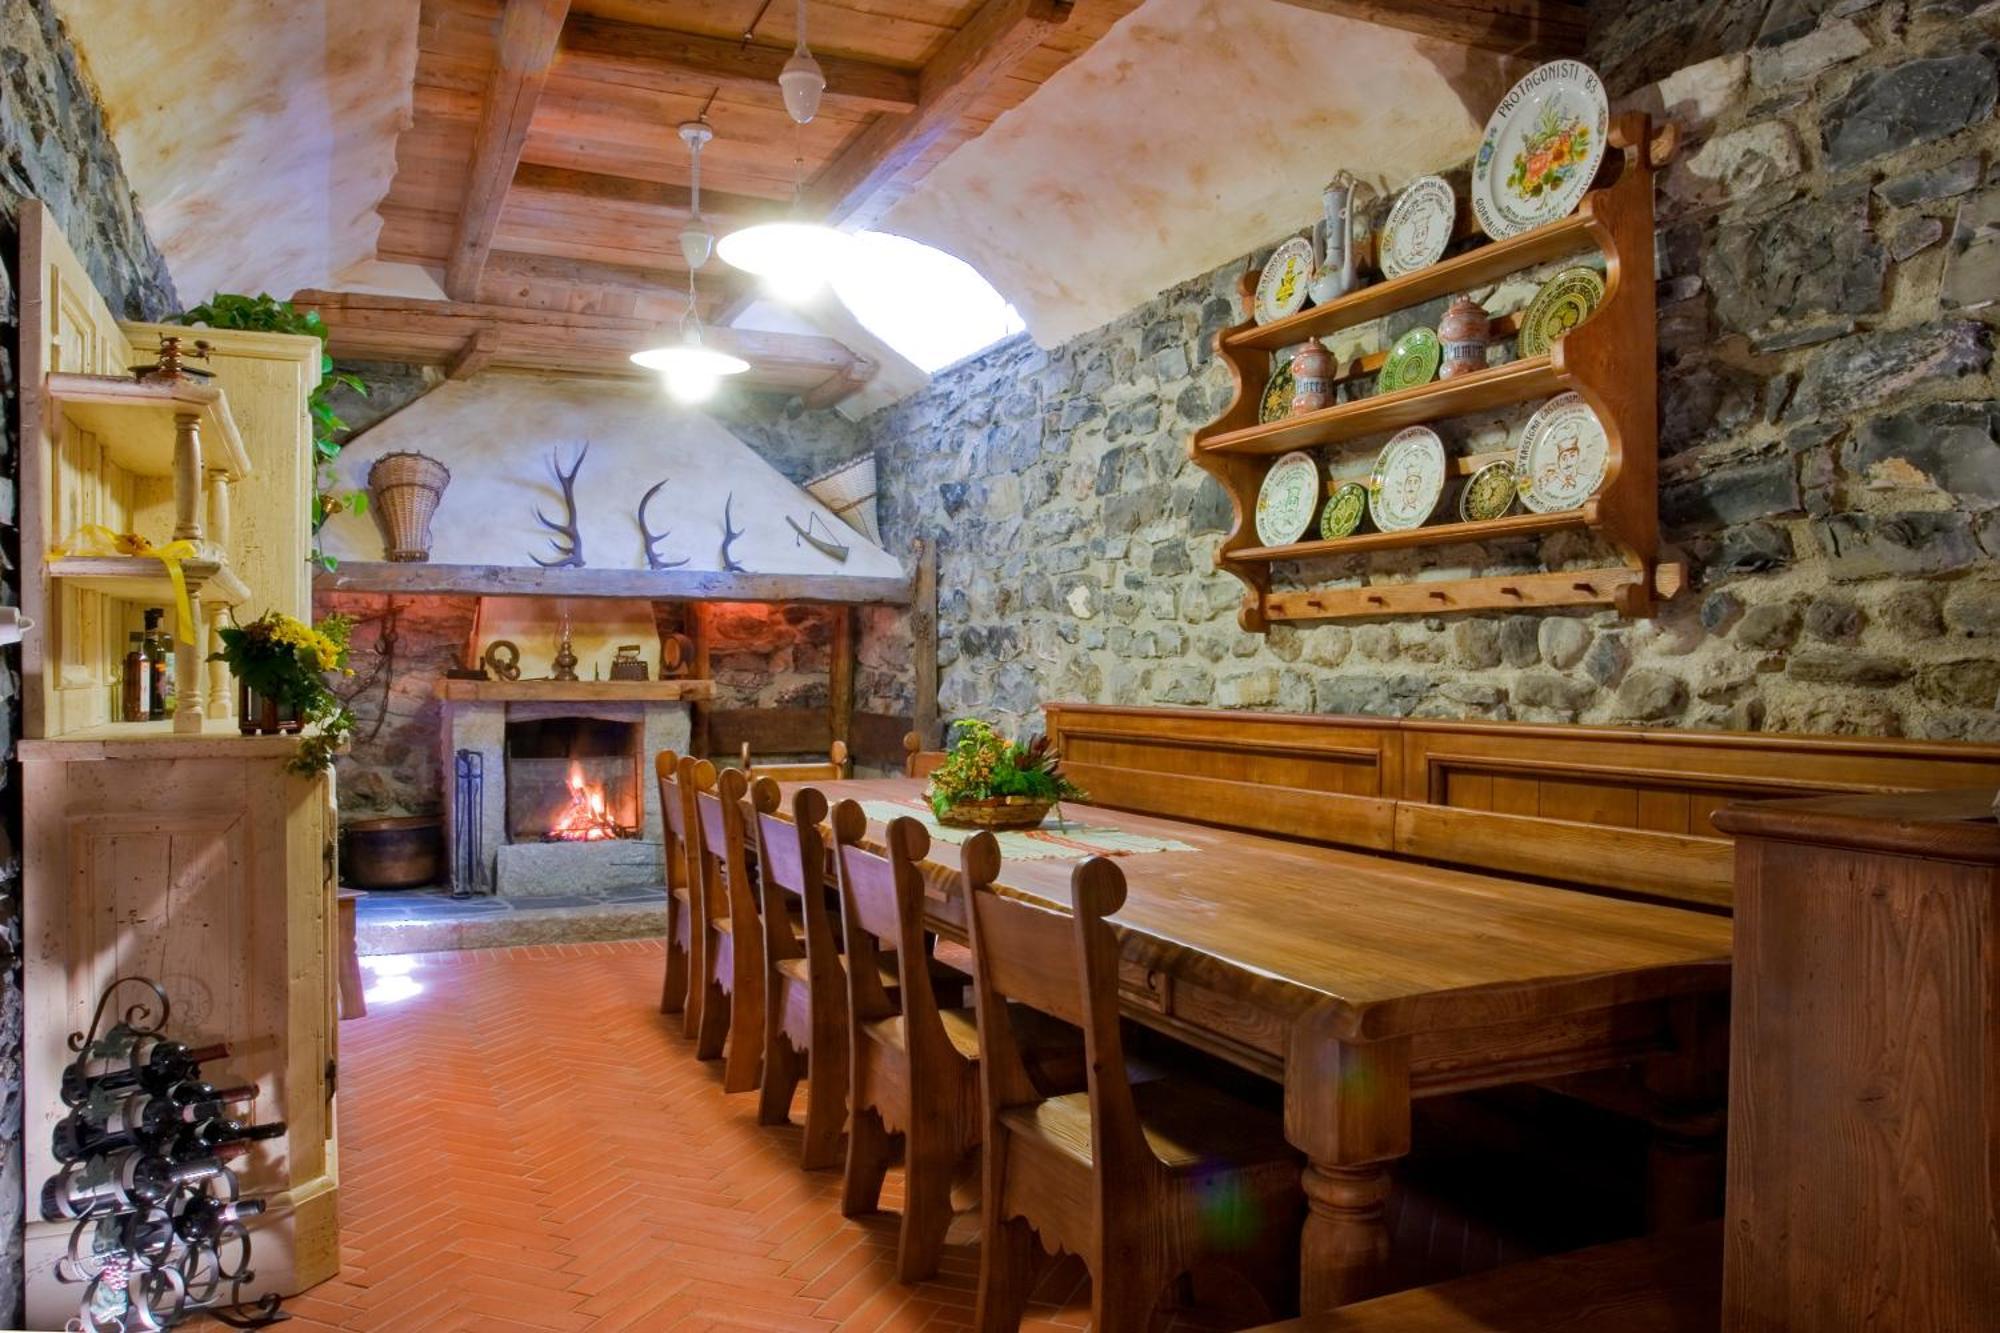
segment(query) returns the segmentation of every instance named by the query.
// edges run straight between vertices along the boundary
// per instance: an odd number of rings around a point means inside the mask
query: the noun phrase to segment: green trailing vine
[[[254,297],[220,292],[206,302],[170,317],[170,322],[219,329],[280,333],[316,337],[321,343],[321,379],[306,401],[314,435],[315,483],[309,509],[315,544],[311,559],[329,571],[339,562],[319,549],[318,533],[335,512],[366,513],[369,496],[365,490],[335,491],[327,468],[343,448],[335,437],[349,426],[334,410],[330,399],[335,388],[345,387],[365,397],[370,393],[365,380],[350,372],[337,370],[325,346],[329,331],[318,311],[300,311],[291,304],[262,293]]]

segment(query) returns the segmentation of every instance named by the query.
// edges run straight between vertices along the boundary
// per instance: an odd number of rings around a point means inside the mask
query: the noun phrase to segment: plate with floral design
[[[1257,324],[1264,324],[1294,313],[1303,307],[1307,298],[1312,264],[1312,246],[1307,239],[1295,236],[1280,244],[1265,265],[1256,290],[1254,315]]]
[[[1387,532],[1418,528],[1431,517],[1441,498],[1447,470],[1444,446],[1436,432],[1425,426],[1411,426],[1393,436],[1378,456],[1369,481],[1369,515],[1378,529]]]
[[[1434,330],[1420,327],[1412,329],[1403,334],[1389,350],[1377,380],[1377,392],[1388,393],[1429,383],[1435,377],[1442,358],[1442,345]]]
[[[1279,546],[1295,542],[1307,532],[1318,513],[1321,487],[1319,469],[1310,453],[1295,450],[1279,458],[1265,475],[1258,495],[1255,518],[1258,539],[1264,546]]]
[[[1291,361],[1286,359],[1274,367],[1260,402],[1259,415],[1259,424],[1267,424],[1284,418],[1289,415],[1295,391],[1295,381]]]
[[[1415,272],[1439,261],[1450,241],[1456,215],[1456,197],[1448,181],[1432,174],[1413,181],[1397,197],[1378,237],[1378,258],[1383,275],[1392,278]]]
[[[1502,99],[1489,120],[1473,165],[1471,191],[1474,211],[1485,233],[1496,240],[1561,219],[1573,211],[1590,187],[1605,152],[1610,117],[1605,90],[1596,72],[1580,61],[1566,59],[1549,62],[1529,72]]]
[[[1602,484],[1608,464],[1608,440],[1600,420],[1579,394],[1570,391],[1549,400],[1530,418],[1516,451],[1513,467],[1521,500],[1533,512],[1546,513],[1573,510],[1584,504]]]

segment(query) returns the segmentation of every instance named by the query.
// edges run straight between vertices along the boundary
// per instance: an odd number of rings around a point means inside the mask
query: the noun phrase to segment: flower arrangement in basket
[[[353,674],[348,665],[348,639],[354,622],[350,616],[330,615],[315,626],[278,612],[269,612],[250,623],[225,626],[219,632],[223,647],[212,659],[225,662],[238,683],[239,730],[245,734],[302,733],[308,725],[314,726],[287,767],[308,775],[330,767],[337,752],[354,727],[353,715],[331,689],[326,678],[329,673]]]
[[[1058,753],[1043,735],[1025,744],[1000,735],[988,723],[967,719],[953,724],[947,758],[931,775],[926,797],[939,822],[950,827],[982,829],[1023,829],[1038,826],[1051,808],[1063,800],[1088,800],[1087,794],[1061,774]]]

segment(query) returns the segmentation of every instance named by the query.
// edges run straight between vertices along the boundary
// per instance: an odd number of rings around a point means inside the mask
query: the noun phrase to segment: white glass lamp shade
[[[661,372],[669,392],[682,402],[699,402],[711,396],[723,377],[748,372],[750,364],[741,358],[704,346],[696,339],[644,350],[631,354],[630,359],[639,366]]]
[[[846,233],[815,223],[784,221],[758,224],[731,233],[720,240],[717,253],[732,266],[765,279],[767,285],[780,299],[795,302],[810,298],[848,261],[852,240]]]
[[[714,250],[715,238],[705,221],[697,216],[691,220],[679,233],[678,239],[684,258],[690,269],[699,270],[704,266]]]
[[[786,109],[796,123],[802,125],[809,123],[816,117],[826,85],[826,80],[819,64],[810,52],[801,47],[792,55],[783,68],[778,79]]]

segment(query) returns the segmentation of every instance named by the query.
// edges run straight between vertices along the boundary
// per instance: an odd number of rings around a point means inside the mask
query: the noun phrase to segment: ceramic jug
[[[1343,170],[1335,175],[1322,192],[1323,218],[1315,227],[1316,265],[1309,293],[1317,305],[1355,290],[1359,286],[1357,245],[1362,203],[1366,189],[1356,177]]]

